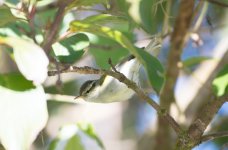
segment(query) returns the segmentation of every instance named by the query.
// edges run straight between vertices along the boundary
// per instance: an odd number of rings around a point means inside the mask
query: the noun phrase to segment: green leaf
[[[35,12],[35,17],[34,22],[38,27],[36,28],[40,27],[40,29],[42,29],[47,28],[45,27],[49,25],[48,24],[54,20],[56,14],[58,9],[55,7],[51,8],[50,8],[46,10],[40,11],[39,10],[36,14]]]
[[[126,48],[131,53],[143,64],[147,71],[148,76],[150,80],[150,82],[155,91],[159,93],[160,89],[161,90],[164,80],[164,70],[161,64],[157,59],[156,64],[154,60],[157,58],[155,58],[146,52],[142,50],[137,49],[128,39],[128,38],[119,31],[115,30],[113,30],[110,28],[105,26],[101,26],[94,24],[85,23],[80,21],[72,21],[70,25],[70,30],[73,32],[87,32],[106,37],[114,40],[119,43],[122,47]],[[155,70],[158,69],[160,70]]]
[[[35,88],[35,87],[32,82],[33,81],[29,81],[24,78],[24,76],[18,73],[11,73],[9,74],[0,74],[0,86],[2,86],[9,89],[17,91],[24,91]]]
[[[30,41],[22,39],[22,38],[9,37],[1,38],[0,36],[0,43],[3,43],[8,45],[13,48],[13,52],[14,58],[20,72],[24,75],[26,79],[31,80],[37,85],[43,83],[47,76],[47,67],[49,63],[49,61],[44,51],[41,47]]]
[[[139,9],[139,14],[141,19],[140,23],[141,25],[147,32],[152,33],[156,33],[161,27],[164,16],[164,14],[166,10],[163,9],[166,7],[167,2],[163,1],[158,2],[157,0],[143,0],[140,2]],[[168,15],[170,14],[165,14]]]
[[[224,94],[228,92],[228,65],[226,65],[218,74],[216,78],[214,79],[212,84],[214,89],[215,94],[219,97],[224,95]]]
[[[151,81],[151,85],[154,87],[155,91],[159,93],[159,91],[160,91],[165,80],[164,75],[164,69],[159,60],[155,57],[151,55],[145,51],[141,49],[138,48],[137,50],[140,55],[142,56],[146,63],[145,62],[144,66],[147,70],[149,80]]]
[[[192,57],[187,59],[182,62],[184,67],[191,67],[200,63],[204,61],[212,59],[211,57],[201,56],[197,57]]]
[[[100,139],[95,132],[93,126],[90,124],[78,124],[78,128],[82,130],[85,134],[97,142],[99,146],[103,149],[105,149],[104,145]]]
[[[129,1],[117,0],[117,4],[121,10],[121,11],[126,13],[128,16],[129,20],[131,20],[131,25],[135,26],[135,27],[139,26],[147,32],[152,34],[157,33],[157,31],[161,29],[162,22],[164,17],[164,13],[166,6],[165,8],[166,3],[165,0],[159,0],[161,1],[153,0],[135,0]]]
[[[129,21],[128,21],[126,16],[116,16],[108,14],[100,14],[96,15],[93,15],[88,17],[84,19],[83,20],[84,23],[94,24],[93,23],[97,25],[103,25],[111,27],[112,29],[116,29],[124,32],[128,32],[129,30]]]
[[[65,63],[73,63],[80,59],[81,57],[84,53],[83,49],[89,46],[89,39],[85,34],[79,33],[61,41],[58,43],[56,43],[52,46],[54,50],[55,55],[60,62]]]
[[[59,140],[60,139],[56,138],[52,141],[51,142],[48,147],[48,150],[56,150]]]
[[[17,20],[17,18],[11,13],[10,8],[5,5],[1,5],[3,6],[0,6],[0,27],[2,27],[11,22]]]
[[[113,63],[113,64],[117,64],[120,60],[129,54],[128,50],[125,48],[124,48],[115,41],[111,39],[100,36],[99,36],[92,34],[88,34],[90,41],[92,45],[89,49],[89,51],[94,57],[98,66],[101,68],[108,69],[110,68],[110,65],[107,63],[109,58],[111,58]]]
[[[98,4],[102,4],[106,6],[108,9],[109,7],[109,5],[108,0],[75,0],[68,6],[67,10],[68,8],[68,10],[74,7],[88,6],[92,6]]]
[[[77,135],[75,135],[71,137],[68,141],[64,149],[65,150],[84,150],[84,146],[82,144],[80,137]]]

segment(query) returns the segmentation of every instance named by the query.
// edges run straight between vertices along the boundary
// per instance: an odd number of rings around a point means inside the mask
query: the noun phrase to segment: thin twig
[[[36,32],[35,28],[34,19],[36,12],[36,4],[35,2],[32,6],[32,8],[30,12],[29,13],[29,4],[28,6],[27,10],[28,9],[26,12],[27,12],[26,16],[27,15],[28,22],[31,30],[30,33],[31,36],[33,40],[37,45],[38,43],[36,39]]]
[[[58,36],[58,31],[59,27],[61,24],[63,17],[64,17],[65,9],[67,6],[72,0],[66,0],[68,1],[63,1],[59,2],[58,7],[59,5],[59,8],[56,14],[55,18],[50,27],[48,31],[46,32],[45,36],[44,40],[45,39],[43,44],[42,45],[43,49],[45,50],[46,54],[50,54],[49,53],[51,49],[51,47],[53,43],[56,39],[57,34]]]
[[[182,130],[178,123],[163,109],[152,99],[144,93],[144,91],[139,88],[136,84],[136,83],[130,80],[125,76],[121,73],[119,72],[109,71],[111,70],[98,69],[92,68],[87,66],[83,67],[70,66],[66,66],[64,69],[57,71],[48,71],[48,75],[50,76],[54,76],[59,74],[60,73],[65,73],[74,72],[82,74],[99,74],[103,75],[103,74],[111,76],[115,78],[121,82],[127,85],[130,89],[134,90],[137,95],[143,100],[145,101],[155,109],[158,113],[163,118],[168,122],[178,135],[179,134],[183,131]]]
[[[118,72],[112,62],[111,58],[109,58],[108,63],[109,63],[111,67],[114,72]]]
[[[214,133],[206,135],[205,135],[201,137],[201,142],[206,142],[204,141],[212,140],[223,137],[228,137],[228,131],[224,131],[220,132]]]
[[[201,11],[197,20],[193,28],[194,33],[195,32],[199,32],[198,31],[203,21],[203,19],[204,19],[208,9],[208,3],[206,2],[204,2],[202,7],[201,10]]]

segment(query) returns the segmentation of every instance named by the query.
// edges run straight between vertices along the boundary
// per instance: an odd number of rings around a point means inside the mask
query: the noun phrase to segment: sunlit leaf
[[[217,96],[220,97],[218,96],[223,96],[224,94],[228,92],[228,65],[226,65],[218,74],[216,78],[214,79],[213,84],[214,89]]]
[[[67,125],[63,126],[60,130],[57,137],[53,140],[49,146],[48,150],[84,150],[87,146],[83,141],[83,140],[87,140],[92,142],[95,144],[93,148],[93,149],[97,149],[98,147],[102,149],[105,149],[103,144],[95,132],[91,124],[85,123],[81,123],[76,125],[75,124]]]
[[[64,40],[59,42],[60,43],[56,43],[52,46],[54,50],[55,55],[58,59],[60,62],[65,63],[73,63],[80,59],[83,54],[84,54],[84,50],[83,49],[89,46],[89,40],[87,36],[84,34],[80,33],[65,39]]]
[[[49,61],[43,49],[37,45],[29,41],[24,40],[19,38],[7,37],[6,38],[0,39],[1,41],[0,43],[4,43],[12,47],[13,49],[14,58],[20,71],[25,77],[26,79],[31,80],[37,85],[43,83],[47,76],[47,68]]]
[[[129,32],[129,26],[130,28],[129,21],[128,22],[127,17],[122,15],[123,16],[116,16],[108,14],[99,14],[97,15],[93,15],[88,17],[84,19],[83,20],[84,23],[94,24],[93,23],[97,25],[102,25],[103,27],[103,25],[111,27],[113,29],[119,30],[123,32]]]
[[[48,150],[84,150],[84,147],[80,137],[78,133],[79,131],[78,127],[75,125],[64,125],[60,130],[57,137],[53,140],[49,146]]]
[[[75,135],[69,139],[64,149],[65,150],[84,150],[84,148],[81,141],[80,137],[77,135]]]
[[[161,90],[164,80],[164,70],[161,64],[156,58],[152,56],[148,53],[142,50],[137,49],[128,39],[128,38],[119,31],[115,30],[112,30],[111,28],[104,26],[100,26],[95,24],[91,24],[78,21],[72,21],[70,25],[70,31],[73,32],[87,32],[106,37],[114,40],[120,44],[123,47],[129,50],[130,54],[131,53],[143,64],[147,71],[150,82],[154,89],[158,92]],[[156,59],[156,63],[154,63],[155,61]]]
[[[201,56],[197,56],[199,57],[192,57],[187,59],[182,62],[184,67],[191,67],[195,65],[199,64],[204,61],[212,59],[211,57]]]
[[[17,18],[11,13],[10,8],[5,5],[1,5],[0,6],[0,27],[1,27],[13,21],[17,20]],[[1,4],[1,1],[0,3]]]
[[[95,132],[93,126],[90,124],[78,124],[78,127],[88,136],[97,142],[99,146],[103,149],[105,149],[104,145],[100,139]]]
[[[102,4],[106,6],[108,9],[109,5],[108,0],[75,0],[72,2],[71,3],[68,7],[68,9],[70,9],[74,7],[88,6],[92,6],[98,4]]]
[[[95,23],[101,25],[103,25],[109,23],[121,23],[126,21],[126,18],[124,18],[120,16],[116,16],[108,14],[99,14],[97,15],[93,15],[88,17],[83,20],[83,22],[90,23]]]
[[[43,129],[46,124],[48,117],[46,102],[46,97],[43,88],[40,86],[33,89],[27,90],[22,92],[16,91],[0,86],[0,93],[1,97],[0,102],[0,116],[1,120],[0,127],[0,140],[5,149],[10,150],[28,150],[40,131]]]
[[[48,148],[48,150],[56,150],[59,140],[57,137],[55,140],[54,138],[53,142],[52,140]]]
[[[15,37],[26,36],[25,33],[26,35],[25,31],[28,32],[30,31],[30,28],[28,23],[27,22],[17,21],[19,22],[12,23],[7,25],[7,26],[0,28],[0,36],[1,36]],[[18,30],[19,28],[23,28],[23,30]]]

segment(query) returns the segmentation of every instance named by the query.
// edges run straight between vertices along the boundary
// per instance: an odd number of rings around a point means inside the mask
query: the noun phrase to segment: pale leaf
[[[45,94],[43,89],[41,86],[22,92],[16,91],[0,86],[0,97],[1,95],[0,104],[0,116],[1,120],[0,127],[0,140],[5,149],[10,150],[28,150],[40,131],[43,129],[46,124],[48,117],[47,107]]]

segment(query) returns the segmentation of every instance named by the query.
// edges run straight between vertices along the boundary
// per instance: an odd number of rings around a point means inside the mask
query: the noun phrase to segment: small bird
[[[79,98],[89,102],[102,103],[106,103],[117,102],[126,100],[130,98],[134,95],[134,91],[133,90],[128,88],[125,84],[120,82],[116,79],[110,76],[106,75],[102,75],[99,80],[89,80],[84,83],[81,87],[79,92],[79,96],[78,96],[74,99],[79,99]],[[139,70],[142,65],[141,64],[133,55],[130,55],[118,64],[115,67],[115,69],[123,74],[129,79],[133,81],[138,85],[139,85]],[[161,48],[161,44],[159,40],[157,38],[153,38],[152,40],[145,49],[147,52],[151,52],[155,53],[157,50]]]

